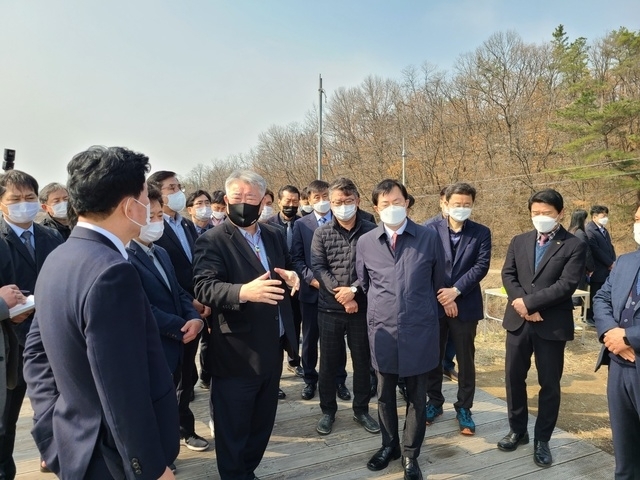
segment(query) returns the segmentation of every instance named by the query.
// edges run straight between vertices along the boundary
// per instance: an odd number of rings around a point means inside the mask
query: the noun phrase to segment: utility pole
[[[322,85],[322,78],[320,73],[319,78],[319,116],[318,139],[318,146],[317,151],[318,155],[317,164],[317,179],[320,180],[322,179],[322,172],[323,136],[323,122],[322,103],[324,91]]]
[[[402,159],[402,184],[406,186],[405,166],[406,153],[405,148],[405,139],[403,135],[402,142],[402,151],[401,155]]]

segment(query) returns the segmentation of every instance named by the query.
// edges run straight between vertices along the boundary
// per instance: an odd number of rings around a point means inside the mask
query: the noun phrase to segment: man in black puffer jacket
[[[320,404],[323,414],[315,429],[323,436],[331,432],[337,409],[335,382],[335,375],[340,359],[340,347],[344,345],[345,332],[351,353],[353,368],[353,400],[354,420],[371,433],[379,433],[380,426],[368,413],[370,382],[369,378],[370,356],[366,318],[366,297],[359,285],[355,268],[356,245],[359,238],[376,227],[374,223],[361,219],[357,212],[356,200],[358,195],[357,188],[351,180],[341,177],[328,188],[333,220],[315,230],[311,248],[311,265],[314,276],[320,283],[318,305],[318,322],[320,334],[320,355],[319,386]]]

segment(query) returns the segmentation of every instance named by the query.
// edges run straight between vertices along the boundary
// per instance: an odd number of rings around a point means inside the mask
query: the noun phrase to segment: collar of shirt
[[[560,224],[557,224],[555,228],[550,232],[547,233],[549,242],[553,239],[559,230],[560,228]],[[537,235],[537,240],[540,240],[542,234],[538,232]]]
[[[141,247],[144,252],[148,255],[152,253],[153,253],[153,251],[151,247],[153,246],[153,243],[151,243],[149,247],[145,245],[136,239],[132,239],[132,242],[134,242]]]
[[[315,216],[317,224],[320,220],[320,218],[324,218],[326,219],[325,224],[332,220],[332,213],[330,209],[327,214],[323,217],[320,215],[314,210],[313,213]]]
[[[125,247],[122,241],[115,235],[109,231],[103,228],[93,224],[82,221],[77,222],[77,226],[91,230],[96,232],[104,236],[111,241],[121,254],[125,260],[128,259],[128,255],[126,251]]]
[[[22,237],[21,236],[24,231],[29,231],[34,237],[34,232],[33,221],[31,224],[28,229],[24,229],[14,224],[5,216],[4,219],[5,221],[11,228],[16,234],[20,239]]]
[[[261,240],[261,232],[260,225],[256,223],[257,227],[255,234],[251,234],[246,230],[240,227],[237,227],[238,229],[242,234],[245,239],[251,243],[254,247],[258,245]]]
[[[165,213],[163,213],[163,218],[168,222],[173,225],[181,225],[182,218],[180,214],[176,213],[175,219],[171,216]]]
[[[223,223],[226,219],[226,215],[221,219],[219,220],[213,217],[211,218],[211,222],[212,226],[217,226]]]
[[[391,240],[394,233],[397,233],[398,236],[403,234],[408,224],[407,219],[405,219],[403,225],[395,231],[391,230],[386,224],[382,224],[384,225],[385,234],[386,233],[389,240]]]

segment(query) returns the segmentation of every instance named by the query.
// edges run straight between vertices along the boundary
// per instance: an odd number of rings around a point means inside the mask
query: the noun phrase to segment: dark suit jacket
[[[35,292],[38,307],[25,349],[24,375],[34,414],[33,436],[42,457],[58,477],[66,479],[84,479],[94,451],[103,457],[115,478],[157,479],[177,456],[179,445],[179,423],[175,388],[161,347],[158,329],[137,272],[105,236],[77,225],[67,242],[50,255],[40,273]]]
[[[318,289],[310,286],[310,284],[314,278],[313,272],[311,268],[311,247],[314,233],[318,225],[315,213],[312,213],[298,219],[294,224],[291,254],[295,270],[300,277],[301,283],[299,298],[301,302],[310,303],[317,303],[318,299]]]
[[[521,327],[526,320],[520,317],[511,304],[514,299],[522,297],[529,314],[539,312],[544,321],[532,323],[538,335],[544,339],[565,341],[573,339],[574,333],[572,296],[585,270],[586,252],[586,244],[560,226],[540,262],[536,272],[534,268],[537,232],[533,230],[516,236],[511,240],[502,271],[502,280],[508,296],[508,301],[502,326],[511,333]]]
[[[180,363],[183,351],[182,339],[184,335],[181,329],[188,320],[201,318],[193,306],[191,297],[178,283],[173,266],[167,253],[162,247],[155,245],[154,254],[160,263],[169,281],[170,287],[165,282],[153,261],[136,242],[131,241],[127,250],[129,254],[129,261],[138,271],[143,287],[148,299],[159,330],[162,345],[170,371],[174,372]]]
[[[376,224],[375,216],[369,212],[366,211],[359,208],[358,208],[356,213],[359,219],[363,220]]]
[[[604,334],[613,328],[620,327],[625,329],[625,334],[636,353],[635,367],[640,376],[640,364],[638,360],[640,356],[640,302],[634,308],[634,316],[622,318],[622,313],[630,299],[631,289],[636,287],[636,281],[640,266],[640,250],[631,253],[623,255],[619,258],[603,286],[597,293],[594,298],[593,308],[598,338],[602,341]],[[609,364],[610,358],[608,350],[603,346],[596,364],[596,370],[603,364]]]
[[[280,345],[279,314],[282,319],[289,346],[288,353],[293,357],[295,353],[291,346],[297,346],[293,322],[289,292],[285,292],[285,298],[276,305],[249,302],[239,303],[240,288],[265,273],[263,266],[237,227],[228,218],[223,224],[204,233],[197,239],[194,260],[194,277],[196,297],[200,302],[211,307],[219,315],[212,322],[208,348],[209,364],[213,375],[224,377],[257,375],[279,371],[282,367],[282,349]],[[260,224],[261,234],[269,264],[272,279],[280,279],[273,269],[277,267],[292,270],[292,263],[283,237],[272,225]]]
[[[4,239],[9,246],[15,272],[15,281],[19,288],[33,293],[40,270],[46,258],[55,248],[64,243],[62,236],[55,230],[33,222],[36,257],[35,263],[23,242],[2,217],[0,221],[0,238]],[[19,342],[23,346],[32,321],[33,315],[19,325],[12,325]],[[58,283],[66,279],[58,279]]]
[[[457,248],[455,258],[453,257],[449,232],[448,219],[443,219],[426,225],[437,231],[443,246],[445,255],[445,276],[444,287],[456,287],[462,294],[455,299],[458,309],[458,318],[462,321],[477,321],[484,318],[483,299],[480,282],[488,273],[491,257],[491,232],[486,226],[469,220],[465,221],[461,234],[461,238]]]
[[[595,223],[591,221],[585,226],[585,230],[594,261],[594,266],[593,273],[591,277],[592,281],[601,283],[605,281],[610,272],[609,267],[616,261],[616,254],[609,235],[605,238]]]
[[[367,296],[368,303],[367,310],[368,331],[372,366],[377,371],[405,376],[419,375],[435,368],[440,360],[439,351],[439,305],[435,294],[444,284],[444,252],[437,233],[430,228],[418,225],[409,219],[406,229],[397,239],[395,253],[390,250],[383,224],[361,236],[356,247],[356,269],[360,285]]]
[[[21,360],[19,357],[18,341],[11,323],[9,319],[9,309],[4,300],[0,299],[0,405],[0,412],[3,412],[6,401],[7,389],[11,389],[15,388],[17,382],[19,369],[21,366]],[[15,276],[10,249],[6,242],[0,239],[0,287],[11,284],[15,284]]]
[[[164,224],[164,232],[161,238],[154,243],[160,246],[166,250],[174,267],[179,284],[185,290],[192,296],[194,295],[193,284],[193,271],[192,264],[184,250],[180,241],[175,233],[169,224],[165,219]],[[198,236],[193,223],[189,220],[182,218],[181,224],[185,231],[187,240],[193,253],[195,242]]]

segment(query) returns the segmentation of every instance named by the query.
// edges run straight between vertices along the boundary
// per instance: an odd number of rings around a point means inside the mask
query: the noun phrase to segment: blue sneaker
[[[473,416],[470,410],[466,408],[461,408],[457,411],[457,415],[456,417],[459,423],[460,430],[461,434],[466,435],[475,435],[475,424],[471,417]]]
[[[432,425],[435,420],[435,418],[443,414],[443,409],[440,405],[440,407],[435,407],[435,406],[431,404],[427,404],[426,413],[426,425]]]

